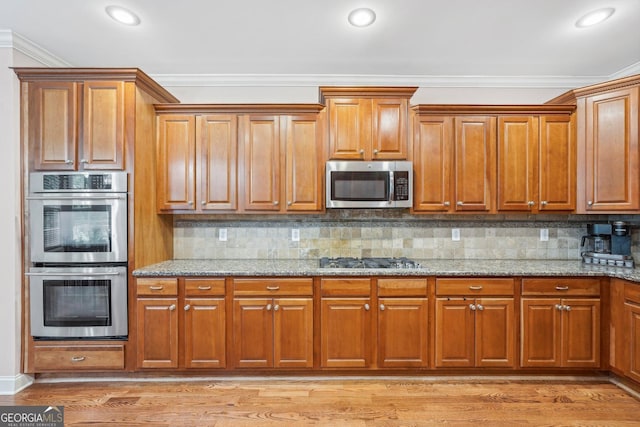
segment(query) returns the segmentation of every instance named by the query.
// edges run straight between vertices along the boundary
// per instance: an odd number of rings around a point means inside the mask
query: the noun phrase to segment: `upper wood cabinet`
[[[381,160],[406,159],[408,146],[408,108],[409,100],[417,88],[413,87],[402,88],[376,87],[320,87],[321,102],[326,103],[328,111],[329,133],[329,158],[351,160]]]
[[[281,200],[280,187],[281,171],[281,161],[280,154],[281,146],[280,117],[276,115],[251,115],[242,117],[242,133],[243,141],[242,146],[244,153],[242,167],[244,171],[242,175],[242,185],[244,196],[244,208],[248,210],[271,211],[279,211]]]
[[[125,93],[123,81],[84,81],[80,82],[58,81],[34,81],[29,88],[29,145],[33,158],[33,170],[79,170],[124,169],[125,123]]]

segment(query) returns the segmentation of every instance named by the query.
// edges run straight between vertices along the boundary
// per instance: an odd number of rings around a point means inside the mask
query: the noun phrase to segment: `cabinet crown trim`
[[[361,98],[365,97],[378,98],[392,97],[393,98],[411,98],[418,88],[417,86],[407,87],[352,86],[353,87],[339,86],[319,86],[320,102],[325,105],[325,99],[333,97],[348,98],[356,97]]]
[[[202,114],[237,113],[254,113],[289,114],[318,113],[324,109],[324,105],[316,103],[311,104],[154,104],[157,114],[183,113]]]
[[[570,114],[576,109],[575,105],[468,105],[446,104],[419,104],[411,107],[415,114],[420,115],[466,114],[480,114],[485,115],[489,114],[502,115],[520,115],[522,114],[531,115],[541,114],[546,115],[561,114],[563,115]]]

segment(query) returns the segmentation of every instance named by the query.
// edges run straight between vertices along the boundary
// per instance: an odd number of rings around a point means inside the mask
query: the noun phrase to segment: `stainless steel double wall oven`
[[[30,189],[28,198],[29,214],[29,239],[31,267],[28,273],[30,286],[31,335],[35,338],[58,339],[85,339],[126,338],[128,331],[127,308],[127,247],[128,243],[127,222],[127,201],[128,177],[126,172],[39,172],[30,174]]]

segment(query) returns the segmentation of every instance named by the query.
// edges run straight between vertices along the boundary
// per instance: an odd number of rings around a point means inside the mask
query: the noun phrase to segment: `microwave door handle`
[[[389,204],[392,204],[395,198],[395,188],[394,177],[394,173],[393,171],[389,171],[390,180],[390,184],[389,201],[388,199]]]
[[[54,196],[50,195],[36,196],[29,196],[25,198],[28,200],[121,200],[126,198],[126,194],[121,194],[115,195],[99,195],[91,196],[77,195],[73,195],[65,196],[67,195]]]
[[[28,272],[24,275],[31,276],[81,276],[87,278],[93,277],[110,276],[117,276],[123,273],[115,272],[96,273],[92,274],[90,273],[64,272]]]

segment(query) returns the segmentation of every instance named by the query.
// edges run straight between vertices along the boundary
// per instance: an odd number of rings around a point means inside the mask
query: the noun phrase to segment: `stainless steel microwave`
[[[326,208],[406,208],[412,206],[413,181],[412,162],[408,161],[327,161],[326,166]]]

